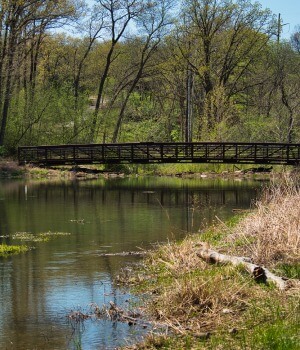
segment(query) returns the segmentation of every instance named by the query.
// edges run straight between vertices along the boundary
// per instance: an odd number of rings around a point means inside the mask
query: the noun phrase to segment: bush
[[[6,151],[4,146],[0,146],[0,157],[5,157],[6,155]]]

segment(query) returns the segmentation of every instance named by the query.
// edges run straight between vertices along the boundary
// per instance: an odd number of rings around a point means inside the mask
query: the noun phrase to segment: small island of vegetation
[[[30,248],[25,245],[11,245],[3,244],[4,243],[0,244],[0,258],[3,257],[8,257],[8,256],[17,254],[27,252]]]

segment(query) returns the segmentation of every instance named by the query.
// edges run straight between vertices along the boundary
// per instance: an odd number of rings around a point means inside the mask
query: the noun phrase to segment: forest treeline
[[[283,22],[281,18],[256,2],[245,0],[188,0],[183,2],[172,0],[151,1],[147,0],[96,0],[92,1],[52,0],[2,0],[0,7],[0,153],[13,152],[18,145],[107,142],[160,141],[248,141],[300,142],[300,31],[295,31],[289,40],[281,40]]]

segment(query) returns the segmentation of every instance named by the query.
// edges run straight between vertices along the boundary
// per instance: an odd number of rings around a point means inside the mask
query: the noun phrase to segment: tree
[[[112,138],[112,142],[116,142],[124,116],[126,107],[130,97],[136,88],[139,82],[142,78],[147,68],[153,70],[153,66],[155,63],[152,63],[151,68],[147,66],[153,56],[158,48],[165,35],[167,34],[168,28],[172,23],[170,18],[169,11],[173,6],[173,1],[162,0],[159,4],[155,3],[147,3],[140,15],[136,17],[137,30],[139,34],[139,37],[133,40],[135,44],[134,57],[132,57],[131,66],[129,70],[126,74],[125,85],[123,81],[123,86],[126,87],[126,92],[122,102],[119,114]],[[160,61],[156,59],[156,64]],[[147,75],[152,75],[149,71]]]
[[[77,30],[82,37],[83,34],[84,40],[79,40],[73,41],[74,45],[73,74],[74,100],[74,109],[75,117],[78,112],[79,100],[79,95],[81,83],[81,80],[85,63],[86,62],[90,52],[99,38],[101,38],[102,33],[105,29],[105,13],[96,6],[92,8],[87,10],[83,20],[80,23]],[[76,116],[74,121],[74,138],[76,138],[79,132],[78,127],[78,123]]]
[[[262,10],[258,3],[253,4],[246,0],[231,1],[219,0],[187,0],[184,6],[184,21],[181,25],[178,40],[183,57],[188,63],[189,69],[192,69],[199,83],[198,91],[194,91],[202,101],[202,114],[207,120],[208,129],[213,128],[215,121],[214,110],[209,107],[211,103],[210,99],[215,88],[223,87],[228,99],[246,88],[244,78],[254,68],[254,64],[259,58],[260,53],[264,48],[273,34],[275,25],[274,18],[268,10]],[[206,115],[203,115],[204,110]]]
[[[295,141],[295,131],[296,123],[299,125],[300,120],[298,115],[298,111],[300,106],[300,76],[299,72],[300,68],[300,58],[299,54],[292,50],[290,43],[282,43],[275,48],[276,66],[276,70],[274,75],[275,79],[271,113],[273,113],[277,120],[277,125],[280,141],[291,143]]]
[[[98,0],[97,3],[99,7],[98,11],[102,13],[101,18],[104,18],[104,24],[109,40],[110,45],[106,55],[104,68],[101,73],[94,113],[92,121],[90,136],[90,142],[94,141],[96,133],[98,117],[101,103],[103,98],[105,83],[108,77],[112,62],[117,58],[114,54],[118,43],[123,36],[131,20],[136,17],[141,10],[141,2],[137,0]]]
[[[67,0],[56,2],[48,0],[43,2],[34,0],[24,1],[7,0],[2,2],[0,9],[0,38],[2,39],[0,43],[0,72],[1,76],[0,105],[0,116],[1,120],[0,131],[0,145],[3,145],[5,136],[10,104],[14,85],[17,80],[18,67],[20,66],[24,58],[31,58],[29,78],[30,82],[30,97],[33,98],[38,54],[42,38],[44,32],[62,19],[70,16],[74,14],[75,8],[72,2]],[[32,46],[27,50],[23,50],[26,45]]]
[[[292,34],[291,39],[291,43],[292,47],[296,52],[300,54],[300,24],[297,28],[297,30]]]

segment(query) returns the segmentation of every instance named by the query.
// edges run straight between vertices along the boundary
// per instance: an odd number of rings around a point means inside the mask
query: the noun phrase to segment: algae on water
[[[66,236],[70,235],[70,233],[64,232],[55,232],[47,231],[49,232],[45,232],[37,234],[33,234],[29,232],[16,232],[16,233],[12,235],[12,239],[17,240],[23,241],[38,242],[46,242],[50,240],[51,238],[61,236]]]

